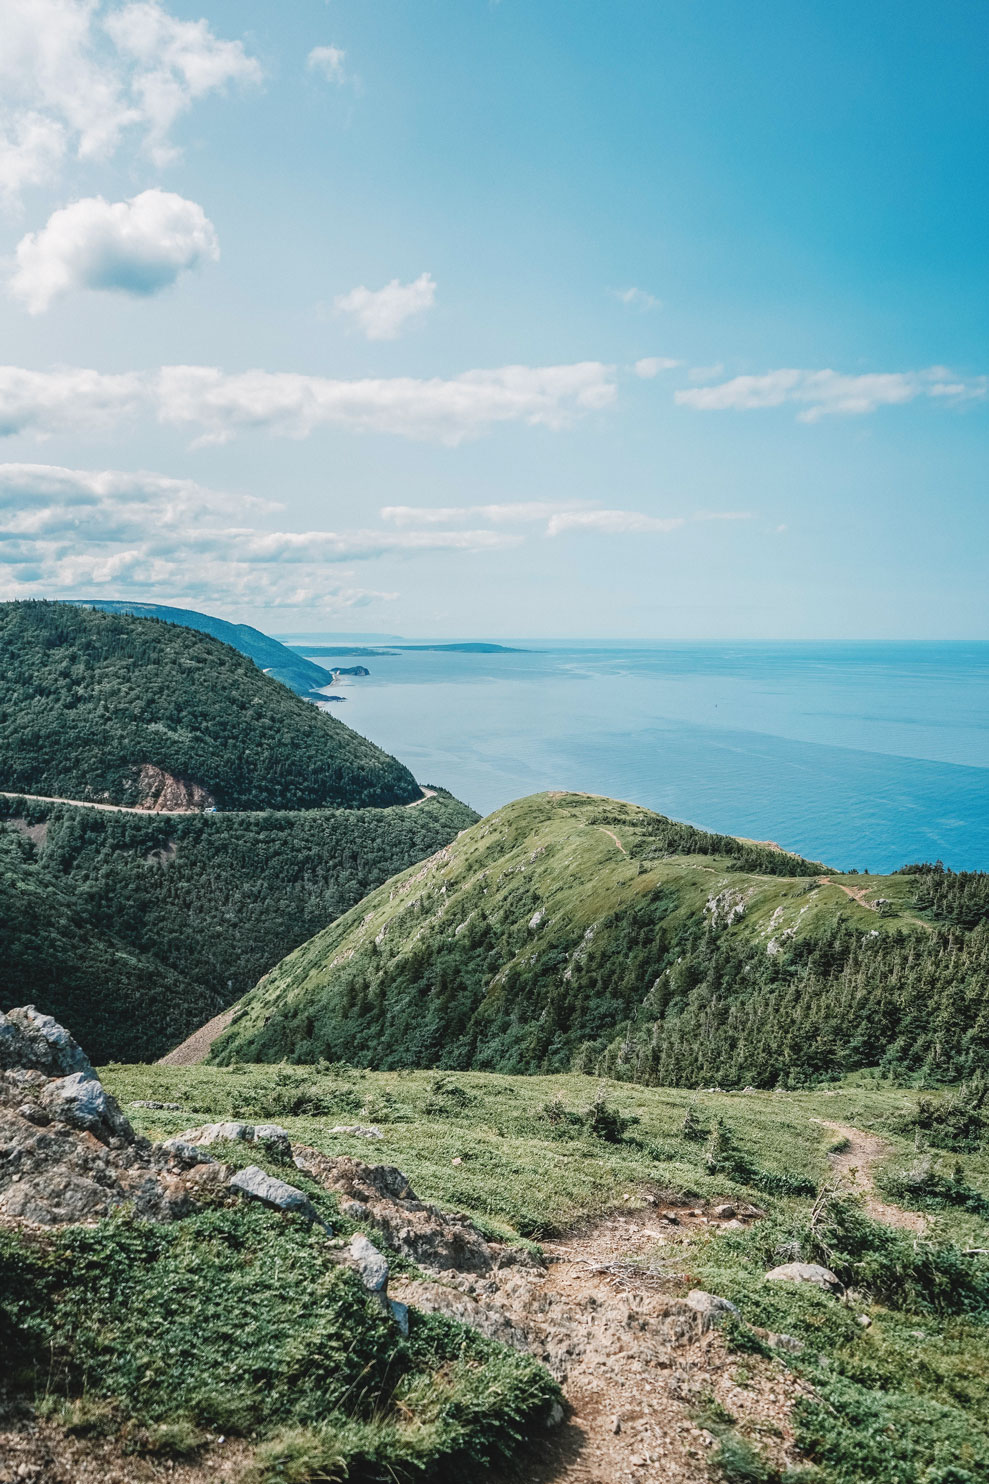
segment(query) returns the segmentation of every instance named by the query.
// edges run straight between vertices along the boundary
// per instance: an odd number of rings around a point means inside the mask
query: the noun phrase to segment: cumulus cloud
[[[159,166],[176,157],[169,135],[174,124],[197,100],[232,83],[259,82],[261,69],[238,42],[215,37],[206,20],[178,20],[155,0],[118,4],[92,0],[4,0],[0,49],[0,195],[15,204],[24,188],[53,180],[67,157],[96,161],[112,157],[128,138],[138,139]]]
[[[338,84],[346,82],[345,62],[346,52],[338,47],[326,45],[313,48],[309,53],[307,59],[308,70],[318,72],[328,81]]]
[[[682,527],[686,523],[683,517],[660,518],[633,511],[601,509],[597,510],[573,510],[554,515],[548,522],[546,532],[547,536],[555,536],[571,530],[591,531],[601,534],[669,533]]]
[[[652,379],[662,372],[676,368],[682,364],[679,360],[666,357],[646,357],[635,362],[633,368],[635,375],[642,379]]]
[[[368,340],[389,340],[397,338],[408,322],[429,310],[435,302],[436,285],[428,271],[415,280],[403,285],[397,278],[378,291],[360,286],[334,299],[334,307],[338,313],[349,317]]]
[[[180,274],[220,256],[215,230],[199,205],[174,194],[152,188],[126,201],[111,203],[100,197],[82,199],[53,213],[44,228],[23,238],[16,250],[16,269],[10,280],[10,290],[33,315],[45,311],[56,297],[78,289],[112,290],[138,296],[149,296],[172,284]]]
[[[224,442],[239,433],[252,430],[301,439],[323,425],[353,432],[384,433],[454,445],[504,422],[519,422],[559,429],[578,416],[610,405],[615,399],[614,369],[596,361],[557,366],[515,366],[465,372],[455,378],[335,380],[298,374],[257,371],[228,375],[216,368],[197,366],[163,367],[159,372],[110,375],[90,370],[60,369],[44,373],[0,366],[0,435],[31,431],[38,435],[106,427],[142,411],[198,434],[200,441]]]
[[[195,482],[142,472],[91,471],[36,464],[0,464],[0,595],[5,597],[134,594],[158,598],[223,601],[246,599],[268,606],[303,603],[332,609],[384,595],[346,584],[327,582],[326,570],[342,564],[430,552],[469,553],[501,549],[517,543],[518,537],[488,530],[287,530],[277,527],[282,508],[274,503],[211,489]]]
[[[657,310],[662,307],[662,301],[648,292],[638,287],[633,286],[623,289],[613,289],[609,291],[613,297],[627,306],[637,308],[644,311]]]
[[[811,423],[827,415],[864,415],[881,407],[906,404],[920,398],[962,401],[985,397],[989,391],[989,378],[981,376],[967,380],[955,377],[944,367],[932,367],[917,371],[844,375],[831,370],[780,369],[760,375],[742,375],[713,386],[677,390],[675,402],[700,410],[752,410],[795,404],[801,408],[797,418]]]

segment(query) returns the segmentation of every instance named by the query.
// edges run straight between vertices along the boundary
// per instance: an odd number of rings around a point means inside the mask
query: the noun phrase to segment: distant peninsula
[[[527,650],[486,642],[471,642],[438,644],[409,644],[404,642],[390,645],[386,648],[343,647],[339,646],[294,644],[286,646],[294,652],[308,656],[325,657],[355,657],[370,658],[387,656],[409,651],[478,654],[501,653],[527,653]]]

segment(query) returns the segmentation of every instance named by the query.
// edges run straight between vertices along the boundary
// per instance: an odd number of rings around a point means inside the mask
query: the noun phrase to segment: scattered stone
[[[722,1297],[697,1289],[689,1291],[685,1301],[688,1307],[695,1311],[701,1318],[702,1328],[706,1329],[718,1326],[730,1315],[739,1316],[740,1312],[732,1302]]]
[[[857,1321],[861,1327],[866,1328],[871,1327],[872,1323],[871,1317],[863,1313],[857,1314]]]
[[[47,1126],[51,1121],[50,1116],[42,1107],[31,1104],[22,1104],[15,1110],[20,1117],[37,1126]]]
[[[199,1147],[207,1147],[218,1142],[241,1142],[264,1145],[278,1157],[288,1160],[292,1154],[288,1132],[282,1126],[275,1124],[262,1124],[254,1125],[240,1121],[225,1121],[186,1131],[176,1136],[177,1140]]]
[[[387,1260],[368,1238],[360,1233],[356,1233],[351,1239],[348,1250],[351,1259],[357,1269],[365,1288],[374,1293],[384,1294],[388,1284],[389,1268]]]
[[[331,1134],[337,1134],[379,1140],[383,1138],[381,1131],[377,1126],[349,1125],[337,1125],[330,1128],[327,1132]]]
[[[774,1348],[800,1354],[806,1348],[804,1342],[797,1337],[784,1333],[775,1334],[771,1333],[768,1337],[770,1345]]]
[[[622,1428],[621,1419],[619,1416],[615,1416],[612,1421],[611,1429],[614,1435],[620,1435]]]
[[[721,1220],[730,1220],[736,1217],[736,1208],[729,1204],[723,1204],[713,1207],[713,1214]]]
[[[129,1107],[158,1111],[180,1111],[180,1104],[172,1102],[164,1102],[152,1100],[138,1100],[130,1102]]]
[[[231,1176],[228,1183],[231,1188],[274,1209],[301,1214],[312,1222],[323,1224],[311,1202],[304,1192],[275,1177],[269,1175],[257,1166],[248,1166]]]
[[[456,1166],[461,1165],[463,1161],[461,1157],[458,1156],[451,1159],[451,1165]]]
[[[565,1409],[559,1401],[554,1401],[551,1406],[546,1421],[547,1428],[554,1428],[562,1424],[565,1419]]]
[[[214,1163],[213,1157],[194,1145],[179,1138],[172,1138],[162,1142],[159,1147],[167,1153],[171,1159],[182,1165],[190,1167]]]
[[[825,1267],[815,1263],[791,1262],[774,1268],[766,1274],[766,1281],[807,1282],[814,1284],[823,1290],[833,1292],[841,1289],[841,1283],[835,1274]]]

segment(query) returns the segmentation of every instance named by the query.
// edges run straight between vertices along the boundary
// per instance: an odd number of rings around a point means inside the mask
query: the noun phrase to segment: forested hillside
[[[209,634],[251,658],[259,668],[301,695],[310,695],[331,684],[333,677],[329,671],[262,632],[248,625],[231,623],[200,612],[162,605],[121,600],[80,600],[80,605],[106,612],[158,619]]]
[[[394,879],[278,966],[248,997],[213,1053],[216,1060],[340,1060],[376,1067],[478,1068],[512,1072],[579,1070],[667,1085],[768,1086],[812,1080],[867,1066],[949,1080],[989,1066],[989,941],[984,884],[923,868],[885,878],[837,874],[777,850],[698,832],[631,805],[588,796],[548,794],[519,801],[488,817],[425,864]]]
[[[0,1009],[28,1001],[76,1027],[98,1060],[136,1060],[157,1058],[252,985],[275,963],[392,875],[448,843],[478,816],[448,795],[440,793],[413,808],[154,816],[0,799],[0,958],[4,965]]]
[[[0,604],[0,790],[137,805],[142,799],[142,771],[168,775],[200,797],[202,791],[222,809],[365,807],[407,802],[421,796],[412,774],[396,760],[263,673],[246,656],[206,634],[153,619],[128,617],[60,603],[21,602]]]

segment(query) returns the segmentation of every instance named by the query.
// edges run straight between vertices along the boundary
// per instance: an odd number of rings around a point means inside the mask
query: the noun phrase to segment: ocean
[[[340,681],[346,702],[326,709],[403,760],[423,783],[440,783],[484,814],[523,794],[555,787],[621,797],[713,831],[766,839],[837,868],[886,872],[912,861],[941,859],[953,869],[989,869],[989,642],[608,644],[517,641],[522,652],[479,654],[408,651],[364,660],[313,655],[323,666],[366,664],[371,676]]]

